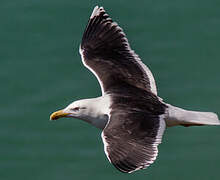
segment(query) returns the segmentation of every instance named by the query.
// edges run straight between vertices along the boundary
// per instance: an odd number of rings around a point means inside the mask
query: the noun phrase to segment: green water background
[[[156,79],[159,95],[167,102],[184,108],[205,111],[214,111],[220,115],[220,74],[219,70],[220,62],[220,0],[214,0],[180,0],[136,1],[120,0],[116,1],[56,0],[22,0],[18,1],[6,0],[0,0],[0,7],[0,144],[0,180],[26,179],[31,180],[61,180],[78,179],[83,180],[92,179],[119,180],[144,179],[157,180],[162,179],[177,180],[219,180],[220,154],[220,127],[193,127],[189,128],[177,127],[168,129],[159,148],[160,153],[155,163],[147,169],[131,174],[123,174],[114,169],[105,156],[99,130],[85,123],[75,119],[64,119],[54,122],[49,122],[49,116],[51,112],[64,107],[76,99],[96,97],[100,95],[100,88],[94,76],[82,65],[78,51],[80,40],[88,19],[95,5],[103,5],[112,18],[119,23],[127,35],[132,47],[152,71]]]

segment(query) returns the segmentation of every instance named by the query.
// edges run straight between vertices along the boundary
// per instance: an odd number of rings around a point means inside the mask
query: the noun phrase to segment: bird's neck
[[[82,117],[82,121],[83,120],[98,128],[103,129],[106,125],[108,121],[109,117],[110,109],[110,105],[111,103],[110,98],[108,95],[104,95],[106,96],[103,96],[95,98],[87,99],[87,103],[89,104],[88,108],[88,112]]]

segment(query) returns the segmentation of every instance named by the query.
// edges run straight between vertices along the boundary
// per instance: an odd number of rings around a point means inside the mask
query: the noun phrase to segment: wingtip
[[[97,4],[97,6],[95,6],[92,13],[90,17],[90,19],[94,18],[94,17],[99,15],[100,13],[104,11],[104,9],[101,5],[100,8]]]

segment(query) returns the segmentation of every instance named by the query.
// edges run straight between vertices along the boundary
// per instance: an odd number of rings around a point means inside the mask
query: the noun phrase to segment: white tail
[[[191,111],[185,110],[181,108],[176,107],[169,104],[167,104],[168,108],[167,109],[165,121],[166,121],[166,125],[169,127],[173,126],[182,125],[188,127],[186,126],[191,126],[208,125],[220,125],[220,122],[218,118],[217,114],[216,114],[212,112],[207,112]]]

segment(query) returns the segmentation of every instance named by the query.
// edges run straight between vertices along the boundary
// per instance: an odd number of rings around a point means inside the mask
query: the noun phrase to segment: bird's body
[[[220,125],[217,115],[215,113],[207,112],[188,111],[171,105],[164,102],[157,94],[157,90],[154,78],[148,67],[144,64],[138,56],[131,48],[123,31],[108,15],[103,8],[96,6],[94,9],[82,38],[82,42],[80,46],[80,52],[83,63],[97,78],[100,84],[103,96],[95,98],[76,101],[72,103],[64,109],[56,112],[51,115],[52,120],[62,117],[72,117],[84,120],[98,128],[102,129],[102,136],[105,152],[110,162],[118,169],[123,172],[131,172],[148,167],[156,159],[158,152],[158,146],[161,142],[164,131],[168,127],[179,125],[185,126],[206,125]]]

